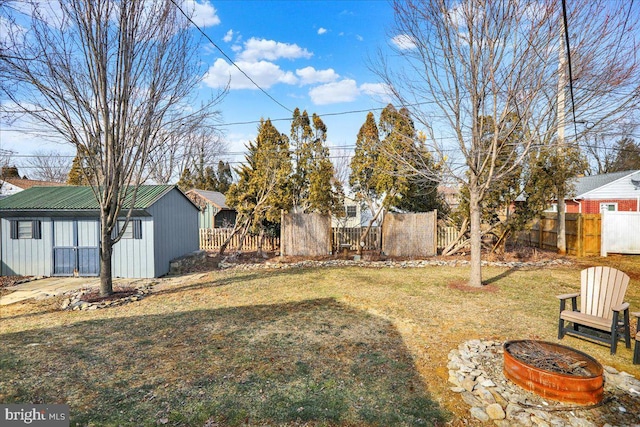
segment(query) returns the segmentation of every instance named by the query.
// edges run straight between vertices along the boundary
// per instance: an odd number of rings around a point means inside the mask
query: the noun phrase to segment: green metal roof
[[[26,211],[41,210],[45,211],[54,210],[99,210],[99,205],[91,188],[86,186],[75,186],[41,187],[35,186],[0,200],[0,211]],[[175,187],[174,185],[144,185],[139,187],[135,203],[134,209],[143,210],[151,206],[166,193]],[[132,192],[131,188],[121,209],[129,209],[131,204],[131,196]]]

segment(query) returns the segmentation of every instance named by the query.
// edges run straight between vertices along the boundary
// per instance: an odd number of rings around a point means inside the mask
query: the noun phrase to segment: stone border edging
[[[464,402],[470,406],[470,416],[483,422],[493,422],[500,427],[515,426],[527,426],[548,427],[552,426],[597,427],[592,421],[567,410],[576,406],[546,400],[539,396],[521,388],[503,376],[502,372],[503,360],[503,343],[494,341],[470,340],[459,345],[457,349],[451,350],[448,356],[449,382],[454,385],[449,390],[460,394]],[[618,389],[640,399],[640,381],[626,372],[620,372],[609,366],[604,366],[605,384],[605,393]],[[619,406],[616,410],[623,414],[634,409]],[[640,417],[635,421],[640,424]]]
[[[64,299],[61,308],[63,310],[71,310],[75,311],[82,310],[92,310],[123,305],[131,302],[138,301],[146,297],[152,290],[155,283],[151,283],[136,287],[136,293],[125,297],[113,300],[94,302],[88,302],[81,299],[84,295],[92,291],[95,291],[95,288],[86,288],[76,291],[72,291],[64,294],[69,296]]]
[[[322,267],[335,267],[352,266],[370,268],[418,268],[432,266],[465,266],[471,263],[466,260],[421,260],[399,261],[370,261],[338,260],[326,260],[322,261],[312,260],[299,261],[301,262],[287,263],[268,262],[262,263],[253,263],[239,264],[222,261],[217,265],[221,269],[234,269],[245,270],[268,269],[284,269],[299,268]],[[535,262],[502,262],[482,261],[482,266],[488,266],[512,268],[543,267],[561,265],[572,265],[572,261],[565,259],[555,259]]]

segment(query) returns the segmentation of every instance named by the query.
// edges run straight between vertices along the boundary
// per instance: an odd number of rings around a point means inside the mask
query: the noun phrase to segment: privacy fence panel
[[[330,254],[332,250],[331,245],[332,230],[331,225],[331,216],[315,213],[283,213],[281,227],[281,254],[285,256],[324,256]]]
[[[382,250],[385,255],[396,257],[424,257],[437,255],[437,211],[422,213],[407,213],[403,214],[395,213],[389,213],[385,215],[382,228]]]
[[[585,214],[567,213],[565,221],[567,253],[574,256],[595,256],[600,255],[601,237],[601,218],[600,214]],[[518,243],[547,250],[555,251],[557,248],[557,213],[548,213],[538,219],[533,221],[531,229],[519,233],[517,237]]]
[[[640,212],[604,212],[602,218],[601,256],[607,256],[608,253],[633,254],[640,254]]]

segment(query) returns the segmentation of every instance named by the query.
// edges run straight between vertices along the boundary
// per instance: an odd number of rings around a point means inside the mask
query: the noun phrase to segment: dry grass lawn
[[[65,403],[71,406],[72,425],[116,426],[121,425],[274,425],[353,426],[474,425],[460,396],[448,390],[447,353],[467,339],[480,338],[502,340],[532,338],[556,342],[558,302],[555,295],[579,289],[579,270],[588,265],[609,264],[629,273],[632,280],[627,296],[633,311],[640,311],[640,256],[593,259],[567,267],[512,270],[504,268],[484,268],[484,279],[489,285],[477,292],[462,287],[470,270],[466,267],[435,267],[408,269],[340,268],[233,271],[217,271],[194,275],[182,285],[167,286],[142,301],[124,306],[85,312],[59,312],[60,298],[3,306],[0,316],[0,403]],[[615,357],[604,346],[568,336],[562,343],[591,354],[601,362],[640,377],[640,366],[631,365],[632,353],[621,344]]]

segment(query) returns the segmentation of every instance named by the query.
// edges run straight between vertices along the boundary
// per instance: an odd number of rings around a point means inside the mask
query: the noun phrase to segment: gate
[[[613,212],[606,211],[602,213],[601,238],[601,256],[605,256],[609,253],[634,254],[640,254],[640,212],[625,212],[621,211]]]
[[[95,276],[99,275],[100,266],[99,259],[99,232],[98,221],[86,219],[76,219],[72,220],[55,220],[53,223],[53,239],[54,243],[53,250],[53,256],[54,276],[71,276],[75,275],[84,276]]]

